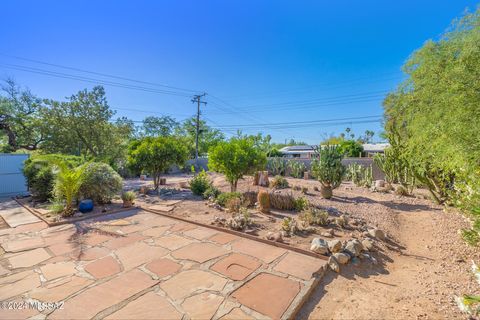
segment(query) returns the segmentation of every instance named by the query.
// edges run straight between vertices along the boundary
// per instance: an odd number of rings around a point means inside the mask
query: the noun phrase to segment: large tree
[[[160,116],[162,117],[154,116],[149,116],[144,119],[141,127],[140,128],[140,136],[151,136],[155,137],[160,136],[169,136],[173,135],[178,128],[179,124],[175,119],[169,116]]]
[[[206,122],[200,119],[199,132],[199,155],[204,156],[208,154],[209,149],[225,139],[224,134],[219,130],[212,128],[206,124]],[[192,117],[184,121],[179,128],[176,129],[176,135],[178,136],[185,137],[185,141],[188,145],[191,158],[195,157],[195,148],[196,126],[196,118]]]
[[[44,126],[39,114],[41,106],[41,99],[32,94],[28,89],[22,89],[11,79],[7,79],[2,87],[2,94],[0,94],[0,134],[5,142],[1,149],[8,152],[12,151],[16,151],[20,149],[33,150],[38,149],[40,144],[45,138],[43,131]]]
[[[128,141],[133,129],[131,121],[124,119],[113,121],[114,111],[110,109],[106,97],[104,87],[96,86],[90,91],[86,89],[73,95],[63,102],[52,100],[45,100],[46,107],[42,108],[41,113],[46,129],[46,138],[41,148],[47,152],[84,155],[92,158],[104,160],[113,164],[124,156]]]
[[[386,133],[392,145],[412,168],[417,178],[428,187],[439,202],[449,201],[468,206],[480,206],[480,132],[477,125],[480,121],[480,10],[454,22],[449,30],[436,41],[427,41],[422,48],[413,53],[403,68],[407,76],[406,80],[384,100]]]

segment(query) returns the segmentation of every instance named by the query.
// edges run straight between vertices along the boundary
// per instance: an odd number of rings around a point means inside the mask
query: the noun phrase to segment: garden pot
[[[330,186],[323,186],[322,184],[320,191],[322,197],[326,199],[330,199],[331,198],[333,194],[332,189]]]
[[[125,201],[124,199],[123,203],[123,207],[125,208],[129,208],[133,206],[133,201]]]
[[[82,213],[86,213],[92,211],[94,206],[93,201],[94,200],[88,199],[84,200],[82,200],[79,205],[79,211]]]

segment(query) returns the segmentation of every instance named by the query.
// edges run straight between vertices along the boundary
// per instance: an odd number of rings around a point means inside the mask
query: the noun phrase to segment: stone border
[[[21,206],[45,223],[50,227],[73,223],[93,218],[104,217],[114,214],[127,211],[134,210],[143,209],[139,206],[134,206],[126,208],[121,208],[107,213],[103,213],[103,212],[90,215],[84,215],[80,217],[75,217],[67,220],[52,222],[44,218],[42,214],[38,212],[35,209],[25,205],[19,201],[15,198],[11,198],[15,201]]]
[[[327,261],[328,257],[321,255],[315,253],[310,251],[288,245],[284,243],[277,242],[265,239],[241,232],[208,224],[206,224],[182,218],[177,216],[165,214],[165,213],[142,206],[139,206],[139,208],[145,211],[152,213],[183,222],[188,223],[218,231],[228,233],[240,237],[270,245],[292,251],[309,256]]]

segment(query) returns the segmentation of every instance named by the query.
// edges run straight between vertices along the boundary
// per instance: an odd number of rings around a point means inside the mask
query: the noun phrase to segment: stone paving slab
[[[227,233],[161,216],[148,212],[139,211],[135,214],[83,221],[79,224],[50,227],[37,223],[26,224],[0,232],[0,245],[7,251],[0,255],[0,300],[22,301],[32,299],[47,302],[64,301],[63,309],[59,310],[4,313],[8,318],[27,318],[32,316],[44,319],[217,319],[282,319],[291,318],[312,287],[322,275],[326,265],[326,261]]]
[[[9,226],[13,228],[18,226],[27,224],[34,223],[41,221],[40,219],[21,206],[14,200],[0,201],[0,215],[5,221]]]

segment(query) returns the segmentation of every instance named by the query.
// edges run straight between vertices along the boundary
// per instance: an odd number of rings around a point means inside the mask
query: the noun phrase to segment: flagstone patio
[[[93,219],[77,223],[48,228],[45,223],[32,221],[14,208],[17,213],[26,224],[19,224],[14,228],[0,230],[0,244],[4,251],[0,256],[0,301],[25,301],[64,302],[62,309],[40,311],[30,308],[19,310],[0,310],[0,319],[25,318],[41,316],[50,319],[74,318],[79,319],[194,319],[286,319],[292,317],[325,270],[326,261],[212,229],[191,224],[143,211],[124,212],[111,216],[106,220]]]

